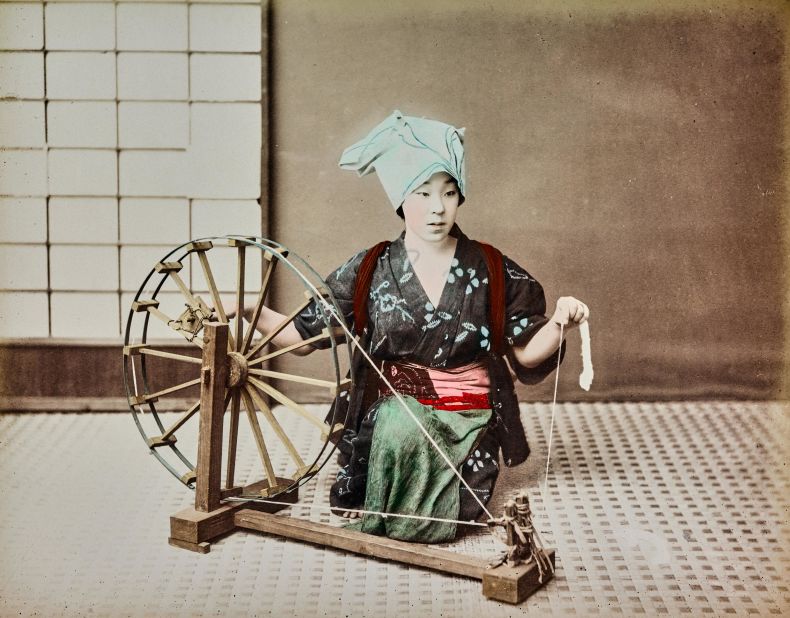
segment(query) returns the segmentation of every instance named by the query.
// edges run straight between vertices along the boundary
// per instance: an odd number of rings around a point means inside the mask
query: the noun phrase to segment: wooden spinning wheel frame
[[[172,342],[151,341],[148,337],[152,319],[182,336],[187,345],[202,353],[205,347],[204,325],[211,321],[229,322],[225,307],[228,297],[218,285],[210,253],[222,244],[235,249],[236,273],[232,298],[237,307],[243,306],[250,292],[255,296],[255,309],[250,323],[246,324],[237,316],[228,335],[228,378],[223,397],[224,407],[229,414],[228,439],[225,466],[224,496],[239,495],[274,497],[307,482],[331,456],[334,447],[329,438],[342,430],[342,422],[330,427],[288,396],[277,386],[278,382],[296,382],[335,393],[351,384],[341,377],[341,355],[351,353],[344,332],[336,324],[342,315],[329,291],[323,287],[321,277],[297,256],[289,257],[287,249],[272,241],[261,238],[224,237],[196,240],[176,248],[155,265],[143,282],[133,301],[126,327],[124,351],[124,375],[129,405],[140,433],[156,458],[185,485],[193,488],[196,480],[196,465],[178,444],[178,434],[192,418],[198,417],[201,406],[199,399],[184,406],[177,420],[166,426],[156,405],[162,400],[173,407],[172,398],[200,386],[202,357],[172,351]],[[272,282],[279,265],[305,289],[304,295],[276,329],[262,337],[253,327],[271,294]],[[266,363],[286,353],[309,345],[320,340],[329,340],[331,363],[326,364],[329,376],[316,377],[273,371],[265,367]],[[264,479],[248,489],[235,484],[237,445],[242,413],[246,416],[264,473]],[[286,348],[267,350],[268,343],[312,301],[326,326],[321,334]],[[271,401],[301,419],[295,430],[302,431],[305,424],[320,432],[322,440],[319,448],[310,453],[301,452],[273,411]],[[151,357],[162,363],[185,365],[191,378],[174,384],[157,384],[156,370],[149,365]],[[248,268],[251,251],[259,252],[262,264],[260,285],[250,291]],[[178,302],[171,302],[171,314],[165,313],[158,298],[169,294],[171,288],[183,307],[178,316],[172,310]],[[192,276],[193,286],[188,286],[182,274],[189,260],[203,277]],[[331,303],[335,316],[324,311],[323,302]],[[271,431],[262,431],[258,411]],[[273,461],[275,454],[286,455],[287,462]],[[195,282],[206,291],[194,292]],[[279,448],[272,452],[272,437]]]
[[[129,404],[138,428],[150,451],[182,483],[195,490],[195,505],[171,516],[170,545],[202,553],[208,552],[211,540],[238,529],[254,530],[482,580],[485,596],[512,603],[521,602],[553,576],[554,550],[545,550],[533,530],[526,493],[507,503],[503,517],[488,522],[505,528],[509,550],[496,563],[416,543],[409,543],[300,519],[273,514],[298,500],[298,487],[314,476],[329,459],[346,420],[331,427],[279,390],[278,381],[289,381],[329,390],[333,395],[350,389],[350,380],[341,379],[339,356],[351,352],[352,336],[334,299],[318,274],[305,262],[279,244],[263,238],[231,236],[192,241],[173,250],[149,272],[133,301],[127,322],[124,350],[124,376]],[[248,249],[259,249],[262,260],[260,284],[255,291],[255,308],[246,329],[241,315],[230,325],[208,253],[220,243],[236,250],[235,307],[245,307]],[[272,330],[263,336],[254,328],[268,299],[275,271],[282,262],[305,289],[304,299]],[[324,339],[331,351],[330,379],[273,371],[263,367],[267,361]],[[242,408],[245,413],[263,469],[264,479],[243,485],[236,482],[236,459]],[[317,316],[325,325],[320,335],[271,351],[268,344],[313,302]],[[308,455],[301,452],[269,405],[269,397],[289,413],[288,424],[297,420],[320,433],[321,440]],[[166,427],[155,405],[162,399],[199,386],[199,400],[183,407],[177,420]],[[174,352],[148,338],[152,318],[183,337],[200,356]],[[148,360],[194,368],[191,378],[174,384],[155,385],[155,373]],[[178,447],[176,435],[196,415],[199,422],[195,465]],[[198,264],[208,301],[196,292],[195,277],[188,286],[180,274],[187,260]],[[175,288],[184,310],[164,312],[159,299],[166,283]],[[271,431],[264,434],[257,416],[259,411]],[[224,478],[222,482],[224,432],[227,425]],[[275,437],[280,448],[273,451],[267,437]]]

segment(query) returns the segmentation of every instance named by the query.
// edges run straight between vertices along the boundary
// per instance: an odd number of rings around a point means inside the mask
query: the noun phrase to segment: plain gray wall
[[[361,178],[336,166],[340,153],[396,108],[409,115],[426,116],[467,128],[468,192],[458,223],[469,236],[493,243],[529,270],[544,286],[551,307],[559,295],[575,295],[589,303],[596,382],[588,395],[575,385],[580,368],[578,336],[574,334],[560,380],[560,399],[654,399],[706,397],[782,397],[785,339],[783,332],[784,273],[787,262],[783,216],[787,203],[783,115],[787,109],[786,70],[787,8],[780,2],[699,4],[692,8],[646,9],[648,3],[606,3],[593,10],[578,2],[530,9],[530,3],[461,1],[380,3],[339,1],[275,0],[271,7],[271,236],[310,261],[324,276],[356,251],[398,234],[402,228],[375,176]],[[524,399],[550,398],[553,380],[520,393]]]

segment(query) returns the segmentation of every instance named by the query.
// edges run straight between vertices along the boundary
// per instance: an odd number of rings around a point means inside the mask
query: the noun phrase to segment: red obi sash
[[[427,367],[416,364],[384,361],[381,367],[382,372],[396,391],[403,395],[411,396],[421,403],[441,410],[454,411],[477,409],[487,409],[491,407],[489,396],[490,381],[486,366],[483,362],[473,363],[452,369]],[[379,397],[391,394],[389,387],[379,380]]]
[[[431,406],[436,409],[451,411],[459,411],[477,409],[489,409],[491,406],[488,394],[466,393],[460,395],[456,395],[434,398],[418,398],[417,400],[422,404]]]

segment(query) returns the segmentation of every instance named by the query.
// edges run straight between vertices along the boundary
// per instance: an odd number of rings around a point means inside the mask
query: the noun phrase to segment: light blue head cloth
[[[456,180],[461,196],[465,195],[465,174],[463,140],[464,130],[438,121],[407,116],[396,110],[364,138],[344,151],[339,162],[340,168],[357,171],[360,176],[376,172],[394,208],[398,209],[409,194],[437,173],[445,172]]]

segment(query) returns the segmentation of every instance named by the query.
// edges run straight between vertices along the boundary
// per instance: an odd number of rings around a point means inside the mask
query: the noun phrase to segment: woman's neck
[[[427,256],[440,257],[455,253],[457,238],[448,235],[440,242],[430,242],[426,241],[415,234],[411,234],[407,228],[404,238],[404,245],[409,252]]]
[[[437,242],[429,242],[415,235],[409,235],[408,230],[403,242],[412,268],[426,296],[434,307],[439,307],[457,244],[457,238],[449,236]]]

